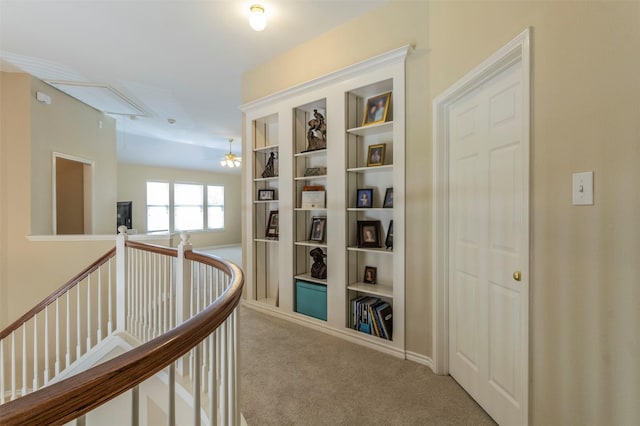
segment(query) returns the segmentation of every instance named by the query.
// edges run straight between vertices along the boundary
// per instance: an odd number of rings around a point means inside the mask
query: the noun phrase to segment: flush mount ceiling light
[[[221,166],[226,167],[232,168],[241,166],[241,162],[242,160],[240,156],[237,156],[231,152],[231,144],[233,141],[232,137],[229,140],[229,153],[225,154],[221,161],[220,162]]]
[[[267,24],[265,10],[263,6],[258,4],[250,5],[249,23],[252,28],[256,31],[263,31]]]

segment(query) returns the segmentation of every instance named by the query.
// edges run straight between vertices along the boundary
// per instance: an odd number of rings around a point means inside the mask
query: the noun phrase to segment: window
[[[157,182],[147,182],[147,232],[158,231],[169,231],[169,183]]]
[[[207,186],[207,223],[208,229],[224,229],[224,186]]]
[[[203,189],[203,185],[189,184],[174,184],[174,226],[175,230],[203,230],[204,213],[203,202],[204,198]]]

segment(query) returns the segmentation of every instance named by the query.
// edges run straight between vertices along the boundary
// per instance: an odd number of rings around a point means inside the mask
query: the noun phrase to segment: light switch
[[[581,173],[574,173],[572,181],[572,197],[573,205],[593,205],[593,172],[583,172]]]

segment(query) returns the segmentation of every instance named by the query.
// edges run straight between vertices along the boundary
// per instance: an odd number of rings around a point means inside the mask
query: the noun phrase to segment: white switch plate
[[[583,172],[581,173],[574,173],[572,183],[572,199],[573,205],[593,205],[593,172]]]

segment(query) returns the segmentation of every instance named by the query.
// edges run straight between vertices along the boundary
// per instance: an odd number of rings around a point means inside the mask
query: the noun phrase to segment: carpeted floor
[[[240,338],[241,410],[249,426],[272,425],[495,425],[492,420],[450,376],[435,376],[429,368],[416,363],[399,359],[290,322],[240,307]]]

